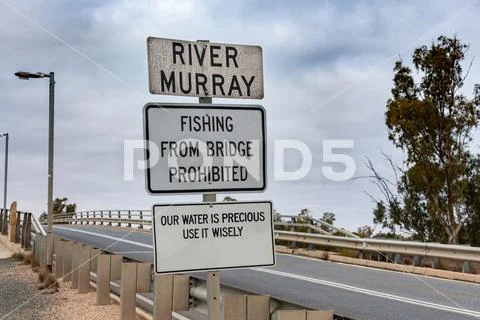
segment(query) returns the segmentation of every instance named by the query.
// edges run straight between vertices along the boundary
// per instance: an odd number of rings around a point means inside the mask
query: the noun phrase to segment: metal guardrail
[[[353,249],[363,252],[378,252],[383,254],[388,253],[407,256],[451,259],[460,261],[464,261],[468,273],[469,262],[480,262],[480,248],[460,245],[453,245],[407,241],[361,238],[346,230],[336,227],[317,219],[309,217],[301,217],[289,215],[277,215],[275,225],[275,240],[280,241],[285,241],[291,244],[302,243],[312,246]],[[136,224],[139,229],[145,226],[151,226],[152,218],[150,210],[92,210],[54,216],[54,223],[87,224],[131,227]],[[333,231],[344,234],[345,236],[332,235]]]
[[[408,241],[386,240],[358,238],[352,238],[303,233],[299,232],[283,231],[275,230],[275,239],[278,240],[312,244],[327,247],[346,248],[365,251],[373,251],[377,252],[402,254],[412,256],[416,256],[442,258],[476,262],[480,262],[480,248],[458,245],[449,245],[434,243],[427,243]]]

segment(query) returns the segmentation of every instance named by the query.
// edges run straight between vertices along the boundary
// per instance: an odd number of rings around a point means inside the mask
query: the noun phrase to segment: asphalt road
[[[268,294],[274,298],[317,309],[334,309],[336,314],[353,319],[379,320],[396,319],[440,320],[455,319],[480,319],[480,285],[461,282],[342,264],[293,256],[277,254],[277,265],[273,268],[258,268],[221,271],[221,282],[226,285],[260,294]],[[109,251],[138,261],[152,261],[153,257],[151,234],[143,232],[132,232],[97,226],[68,225],[64,227],[55,225],[54,233],[66,239],[74,240],[101,248],[105,248]]]

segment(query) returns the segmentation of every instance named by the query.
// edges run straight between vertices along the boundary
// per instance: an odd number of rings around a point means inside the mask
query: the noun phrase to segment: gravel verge
[[[86,294],[78,294],[77,290],[71,289],[71,282],[64,283],[60,281],[60,285],[59,292],[53,294],[47,293],[43,293],[36,288],[38,274],[33,272],[30,266],[27,266],[10,258],[0,259],[0,320],[6,320],[17,319],[19,320],[42,319],[49,320],[53,319],[66,320],[89,319],[120,319],[120,308],[118,304],[113,304],[105,306],[96,306],[96,295],[93,290]],[[142,319],[138,315],[136,319]]]

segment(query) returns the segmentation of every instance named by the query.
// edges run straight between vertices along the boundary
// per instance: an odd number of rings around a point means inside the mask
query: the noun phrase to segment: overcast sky
[[[48,101],[48,79],[21,81],[12,76],[18,70],[55,72],[56,84],[55,196],[69,198],[81,210],[104,209],[148,209],[155,203],[192,202],[201,200],[201,195],[185,196],[149,196],[145,190],[143,172],[136,169],[134,181],[124,181],[124,139],[141,139],[143,135],[142,108],[148,102],[196,102],[196,98],[186,98],[152,95],[148,92],[146,41],[148,36],[188,40],[207,39],[213,42],[261,45],[264,57],[265,98],[261,101],[214,99],[215,103],[250,103],[263,105],[267,111],[269,180],[267,192],[231,195],[242,200],[271,199],[278,211],[294,215],[307,206],[317,218],[325,211],[335,212],[338,225],[350,229],[372,222],[372,203],[364,191],[378,195],[372,183],[359,179],[343,182],[328,181],[322,173],[322,142],[327,139],[353,139],[354,149],[344,152],[356,159],[356,176],[366,175],[365,157],[371,158],[385,175],[389,174],[380,153],[381,149],[401,163],[403,155],[388,142],[384,119],[385,104],[390,95],[393,63],[401,56],[408,62],[414,47],[429,43],[440,34],[455,35],[471,46],[466,58],[479,57],[478,19],[480,10],[479,1],[245,1],[93,1],[89,0],[55,1],[0,0],[0,132],[10,132],[9,203],[17,199],[20,210],[40,213],[46,210]],[[273,144],[276,139],[294,139],[303,141],[312,150],[313,164],[311,174],[299,181],[273,181]],[[463,92],[471,97],[474,83],[480,82],[480,61],[475,61]],[[286,154],[287,169],[294,169],[301,162],[298,154],[291,152]],[[3,167],[3,138],[0,142],[0,160]],[[136,160],[143,156],[138,151]]]

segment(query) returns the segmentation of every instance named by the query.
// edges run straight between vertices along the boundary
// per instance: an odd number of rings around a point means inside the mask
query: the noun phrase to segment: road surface
[[[362,267],[287,255],[277,254],[277,265],[272,268],[258,268],[221,271],[221,282],[226,285],[259,294],[268,294],[274,298],[316,309],[334,309],[335,314],[353,319],[378,320],[412,320],[480,319],[480,285],[462,282]],[[88,244],[139,261],[153,261],[152,237],[150,233],[129,231],[99,226],[77,225],[66,225],[64,226],[54,226],[54,233],[64,238]]]

